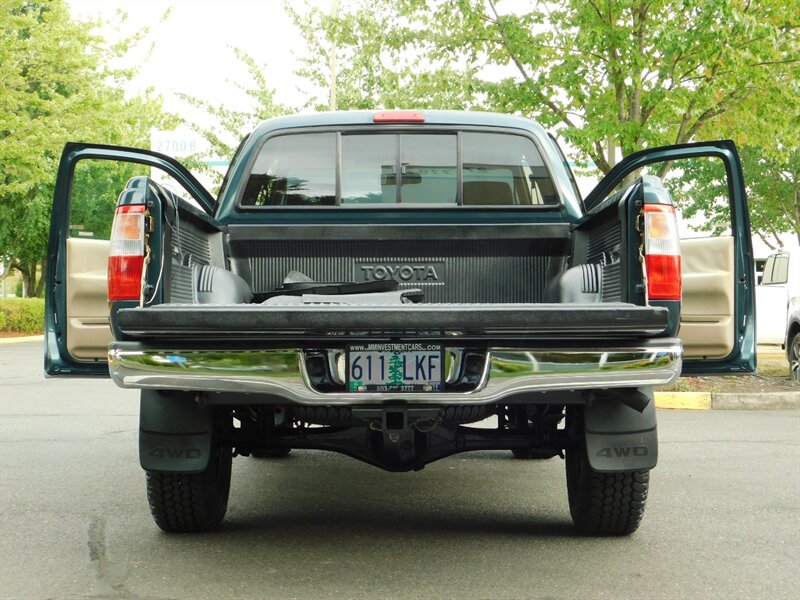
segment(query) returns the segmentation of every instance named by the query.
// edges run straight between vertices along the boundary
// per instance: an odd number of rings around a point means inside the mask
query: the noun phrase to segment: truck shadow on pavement
[[[558,458],[542,461],[517,461],[505,452],[481,452],[454,456],[429,466],[422,471],[406,473],[388,473],[346,457],[319,451],[296,451],[285,459],[238,458],[235,467],[228,514],[218,533],[269,532],[270,537],[314,535],[318,537],[339,537],[353,534],[379,536],[469,535],[474,536],[573,536],[574,532],[568,511],[562,461]]]

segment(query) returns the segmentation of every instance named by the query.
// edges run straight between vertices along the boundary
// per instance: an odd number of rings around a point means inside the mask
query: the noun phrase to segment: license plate
[[[347,354],[347,389],[352,392],[437,392],[443,390],[443,352],[441,346],[433,344],[372,344],[349,347]]]

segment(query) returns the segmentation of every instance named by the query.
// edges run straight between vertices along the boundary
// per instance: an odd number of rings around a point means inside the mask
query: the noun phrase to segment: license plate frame
[[[439,344],[415,343],[373,343],[360,345],[351,345],[346,348],[346,386],[348,391],[356,393],[379,392],[398,393],[423,393],[440,392],[444,390],[444,369],[445,365],[444,348]],[[361,377],[354,377],[360,373]]]

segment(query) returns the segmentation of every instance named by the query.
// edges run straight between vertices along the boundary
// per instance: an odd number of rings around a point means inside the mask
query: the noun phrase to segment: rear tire
[[[649,484],[649,470],[620,473],[602,473],[592,470],[584,447],[569,448],[566,453],[566,473],[569,508],[575,526],[582,534],[604,536],[617,536],[628,535],[636,531],[643,517]]]
[[[173,533],[186,533],[206,531],[216,528],[223,520],[227,507],[231,477],[232,453],[230,448],[213,448],[211,454],[208,466],[203,472],[190,474],[150,471],[146,471],[147,492],[151,513],[155,522],[163,531]]]
[[[796,382],[800,382],[800,332],[794,334],[789,346],[790,377],[790,380]]]

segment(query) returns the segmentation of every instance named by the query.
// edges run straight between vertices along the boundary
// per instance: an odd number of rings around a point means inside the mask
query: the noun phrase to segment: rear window
[[[270,205],[277,206],[330,206],[336,203],[336,133],[314,133],[310,134],[280,136],[269,139],[258,155],[248,179],[242,202],[243,205],[258,206]]]
[[[515,134],[475,132],[410,133],[348,133],[327,132],[278,135],[268,139],[261,149],[253,165],[241,202],[241,206],[358,206],[363,205],[510,206],[559,205],[559,198],[539,152],[531,139]]]

